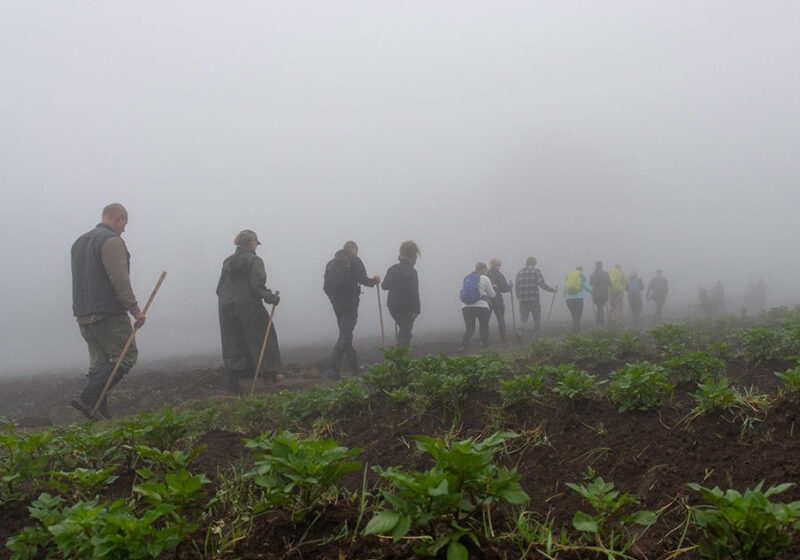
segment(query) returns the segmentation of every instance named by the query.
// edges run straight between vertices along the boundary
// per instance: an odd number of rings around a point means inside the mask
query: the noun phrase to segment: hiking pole
[[[516,323],[515,312],[514,295],[512,291],[510,294],[512,313],[512,324],[515,335],[516,337]]]
[[[116,362],[114,367],[105,384],[103,389],[94,406],[91,412],[91,418],[94,418],[98,413],[98,409],[111,385],[112,382],[137,332],[140,327],[134,327]],[[152,303],[155,296],[166,276],[166,271],[163,271],[160,276],[142,312],[145,316]]]
[[[385,337],[383,317],[382,311],[380,291],[380,287],[379,284],[376,284],[377,297],[378,299],[379,314],[381,329],[382,345],[382,349],[385,349]]]
[[[254,394],[259,372],[263,359],[268,338],[271,328],[277,304],[273,304],[263,341],[259,357],[251,386],[250,396]],[[277,297],[279,294],[279,290],[274,293]]]
[[[546,319],[542,333],[546,332],[553,306],[556,295],[557,292],[554,289],[553,294]]]

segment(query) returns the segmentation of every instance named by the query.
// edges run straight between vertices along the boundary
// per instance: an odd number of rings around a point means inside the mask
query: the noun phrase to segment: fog
[[[646,282],[662,267],[673,291],[666,312],[690,311],[699,287],[724,281],[732,312],[748,280],[766,279],[770,305],[797,301],[800,118],[798,65],[800,6],[795,2],[244,2],[192,2],[4,2],[0,8],[0,109],[4,131],[0,139],[0,253],[5,261],[0,281],[0,373],[81,369],[88,364],[86,349],[71,313],[70,245],[98,222],[105,204],[123,202],[131,217],[124,237],[130,251],[133,288],[143,306],[162,269],[168,275],[137,338],[142,360],[220,351],[215,289],[223,259],[233,252],[233,236],[244,227],[258,232],[270,287],[282,293],[275,320],[281,345],[335,342],[336,325],[321,283],[325,263],[348,238],[357,241],[368,273],[384,275],[405,238],[419,242],[422,310],[414,335],[463,329],[458,296],[461,280],[477,262],[499,257],[510,279],[534,255],[548,283],[559,283],[577,263],[590,272],[595,259],[638,271]],[[356,339],[379,335],[375,289],[363,294]],[[568,316],[559,294],[553,316]]]

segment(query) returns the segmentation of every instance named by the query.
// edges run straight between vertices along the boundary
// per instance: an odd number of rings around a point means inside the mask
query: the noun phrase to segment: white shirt
[[[496,292],[493,287],[490,279],[485,275],[481,275],[478,283],[479,292],[482,297],[477,302],[470,304],[462,303],[462,308],[469,307],[489,308],[490,307],[487,299],[496,297]]]

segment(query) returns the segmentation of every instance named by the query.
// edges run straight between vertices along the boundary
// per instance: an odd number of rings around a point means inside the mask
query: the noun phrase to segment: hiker
[[[656,276],[649,281],[646,291],[646,301],[654,301],[656,304],[656,308],[654,318],[654,322],[658,322],[661,320],[663,307],[669,292],[668,283],[661,270],[660,269],[656,271]]]
[[[626,287],[626,278],[621,269],[620,264],[616,264],[607,272],[611,281],[608,290],[608,299],[610,310],[611,325],[617,325],[621,323],[623,318],[624,304],[624,295]]]
[[[584,301],[584,290],[592,295],[592,290],[584,273],[582,266],[577,266],[574,270],[569,273],[565,279],[564,286],[564,297],[568,308],[571,314],[573,323],[573,328],[575,332],[580,332],[580,322],[582,314]]]
[[[245,229],[234,237],[235,252],[224,260],[220,277],[216,290],[217,295],[223,359],[227,375],[227,390],[234,395],[241,395],[240,378],[254,377],[270,317],[264,303],[276,305],[281,301],[278,292],[273,293],[266,285],[267,277],[263,260],[256,253],[256,249],[261,244],[255,231]],[[258,373],[259,378],[275,381],[281,366],[281,360],[275,324],[273,323],[270,328],[264,353]]]
[[[631,271],[626,289],[630,308],[634,325],[638,325],[639,319],[641,315],[643,304],[642,297],[642,293],[644,290],[644,286],[643,282],[636,271]]]
[[[391,266],[387,271],[381,286],[383,290],[388,290],[387,307],[398,328],[396,339],[396,346],[401,347],[409,347],[411,341],[413,324],[420,312],[420,305],[418,275],[414,267],[420,252],[418,245],[412,240],[402,242],[400,246],[398,258],[399,262]]]
[[[380,275],[368,277],[363,263],[358,256],[358,245],[353,241],[348,241],[335,254],[334,258],[327,263],[324,278],[324,290],[331,302],[336,318],[339,331],[339,336],[331,354],[329,377],[339,380],[342,358],[346,359],[353,375],[358,375],[360,371],[356,350],[353,346],[353,332],[357,323],[361,286],[374,287],[380,283]]]
[[[130,255],[121,236],[128,222],[128,212],[122,204],[114,203],[103,208],[100,223],[93,229],[79,237],[71,247],[71,263],[73,290],[73,313],[76,318],[82,336],[87,343],[90,360],[87,384],[82,393],[71,401],[71,405],[89,419],[125,345],[133,332],[128,312],[135,318],[135,328],[142,328],[146,318],[139,306],[130,282]],[[131,343],[117,371],[109,389],[118,383],[136,363],[138,355],[135,339]],[[105,395],[97,411],[106,419],[111,416]]]
[[[462,303],[462,312],[466,329],[462,339],[462,349],[466,350],[475,330],[475,321],[478,319],[481,344],[484,348],[488,347],[489,341],[489,323],[491,312],[489,301],[494,299],[497,295],[487,274],[489,269],[484,262],[477,262],[474,271],[466,276],[463,281],[460,296]]]
[[[595,321],[597,325],[604,325],[605,307],[609,297],[609,288],[611,284],[611,278],[607,272],[603,270],[603,262],[598,260],[595,265],[595,270],[591,275],[589,280],[592,290],[592,297],[596,312]]]
[[[506,343],[506,326],[504,318],[505,308],[503,293],[510,293],[514,284],[507,281],[505,277],[500,271],[502,265],[501,260],[497,258],[490,259],[490,268],[487,274],[497,295],[490,301],[490,308],[497,317],[498,327],[500,339],[502,343]]]
[[[520,336],[524,335],[527,329],[527,322],[529,314],[533,316],[534,324],[533,336],[538,336],[540,328],[541,310],[539,296],[539,288],[551,293],[557,292],[558,286],[551,287],[546,283],[540,270],[534,266],[538,263],[534,257],[528,257],[526,260],[526,266],[516,274],[516,294],[520,304]]]

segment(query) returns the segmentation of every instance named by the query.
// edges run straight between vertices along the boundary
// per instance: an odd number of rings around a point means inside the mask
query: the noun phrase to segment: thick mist
[[[767,280],[770,305],[796,303],[800,163],[795,153],[800,130],[797,22],[800,10],[796,2],[603,3],[481,2],[244,2],[74,3],[6,2],[0,9],[3,135],[0,139],[0,252],[5,260],[0,281],[0,374],[84,368],[87,352],[71,314],[70,245],[98,222],[103,205],[121,201],[131,216],[124,237],[132,254],[132,283],[142,306],[163,269],[169,273],[137,338],[142,360],[220,351],[215,291],[222,260],[233,251],[233,236],[244,227],[258,232],[270,287],[282,293],[275,321],[281,345],[335,342],[335,320],[321,288],[324,264],[348,238],[358,242],[368,273],[384,275],[405,238],[418,241],[422,311],[414,333],[463,329],[458,296],[461,280],[479,260],[501,257],[505,274],[512,279],[529,254],[536,257],[548,283],[559,283],[577,263],[590,272],[595,259],[638,271],[646,282],[662,267],[673,289],[666,313],[690,312],[699,288],[723,280],[733,313],[747,281]],[[380,334],[374,289],[363,294],[356,339]],[[561,295],[557,296],[554,317],[568,316]]]

